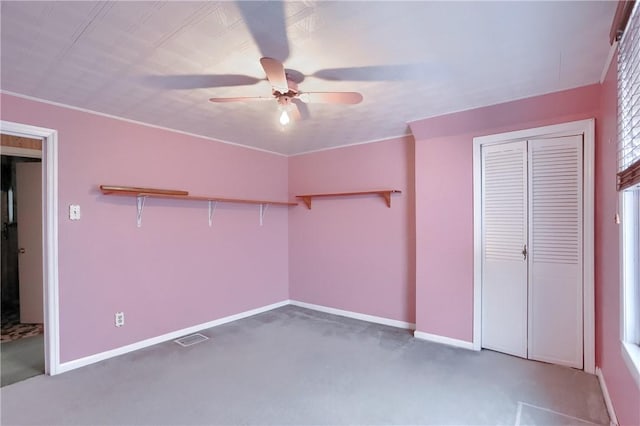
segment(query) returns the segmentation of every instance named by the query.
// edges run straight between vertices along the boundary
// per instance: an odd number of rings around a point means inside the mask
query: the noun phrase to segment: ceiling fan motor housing
[[[288,91],[283,93],[275,89],[272,90],[273,95],[277,98],[279,103],[282,105],[287,104],[291,99],[284,99],[281,101],[282,98],[292,98],[298,96],[298,86],[295,82],[290,79],[288,75],[286,75],[287,86]]]
[[[297,84],[290,80],[287,80],[289,90],[285,93],[280,93],[282,92],[273,89],[273,94],[276,98],[279,105],[284,106],[288,106],[291,102],[292,98],[296,97],[299,94],[297,90]]]
[[[278,104],[281,106],[285,107],[291,104],[291,97],[287,95],[276,95]]]

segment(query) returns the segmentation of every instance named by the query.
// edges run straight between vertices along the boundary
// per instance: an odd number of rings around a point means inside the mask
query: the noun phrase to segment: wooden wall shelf
[[[209,202],[209,226],[212,226],[212,219],[215,208],[217,202],[260,205],[260,225],[262,226],[265,212],[269,205],[284,206],[294,206],[299,203],[266,200],[246,199],[240,199],[210,196],[197,196],[189,195],[188,191],[150,188],[130,187],[122,186],[100,185],[100,189],[104,195],[132,196],[137,198],[137,221],[138,227],[141,227],[142,215],[145,198],[179,199],[182,200],[205,201]]]
[[[159,189],[153,188],[134,187],[116,186],[104,185],[100,185],[100,188],[103,194],[108,195],[129,195],[136,196],[143,193],[151,195],[181,195],[185,196],[189,194],[188,191],[178,190]]]
[[[302,199],[307,207],[311,210],[312,200],[313,198],[326,197],[339,197],[352,196],[365,195],[376,194],[382,196],[386,202],[387,207],[391,208],[391,194],[396,193],[401,193],[401,190],[391,189],[385,189],[381,190],[377,190],[363,191],[354,192],[332,193],[322,193],[312,194],[298,195],[295,197]]]

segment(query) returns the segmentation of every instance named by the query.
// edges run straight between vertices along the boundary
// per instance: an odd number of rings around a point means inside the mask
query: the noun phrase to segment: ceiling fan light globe
[[[289,114],[288,116],[287,111],[282,111],[282,113],[280,116],[279,121],[281,125],[286,126],[290,121]]]

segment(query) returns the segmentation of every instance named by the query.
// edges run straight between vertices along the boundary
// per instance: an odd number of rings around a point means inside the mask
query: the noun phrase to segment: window
[[[621,195],[622,231],[622,337],[623,356],[640,387],[640,11],[636,2],[621,38],[618,49],[618,142],[619,146],[618,157],[618,189]]]
[[[639,300],[640,296],[639,292],[640,288],[638,277],[640,277],[640,213],[640,186],[624,191],[623,195],[624,217],[626,218],[622,234],[623,238],[624,263],[623,267],[625,282],[629,284],[624,287],[625,292],[623,296],[625,300]],[[626,327],[625,340],[640,346],[640,310],[638,304],[634,303],[625,304],[627,312],[626,317],[629,327]]]
[[[640,285],[638,285],[640,277],[640,186],[623,191],[623,216],[625,219],[623,226],[623,274],[625,285],[624,300],[635,301],[640,300]],[[626,312],[625,319],[627,323],[625,336],[625,340],[640,346],[640,304],[636,303],[625,303]]]
[[[623,355],[640,388],[640,185],[636,184],[635,186],[622,191],[622,286],[622,335]]]

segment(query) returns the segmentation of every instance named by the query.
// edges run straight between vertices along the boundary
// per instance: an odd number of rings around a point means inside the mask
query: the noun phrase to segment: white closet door
[[[526,163],[527,149],[526,141],[482,147],[482,214],[483,218],[482,313],[482,346],[491,349],[527,358],[527,264],[522,252],[527,240],[527,170]]]
[[[530,140],[528,145],[530,186],[529,197],[529,304],[528,335],[529,358],[579,368],[583,368],[583,312],[582,249],[582,136],[570,136],[561,138]]]

